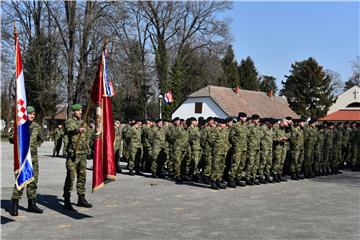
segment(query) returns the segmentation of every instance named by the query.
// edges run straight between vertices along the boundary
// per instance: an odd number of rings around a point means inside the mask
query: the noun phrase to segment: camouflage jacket
[[[142,147],[141,140],[141,128],[135,127],[136,126],[131,126],[129,130],[128,129],[126,138],[129,139],[129,147],[132,148],[140,148]]]
[[[291,147],[291,148],[295,150],[299,150],[304,149],[304,130],[299,126],[292,128],[290,141]],[[316,139],[315,140],[316,142]]]
[[[333,141],[333,147],[337,149],[341,148],[342,146],[343,133],[342,129],[336,129],[334,130]]]
[[[324,147],[324,131],[322,130],[318,130],[317,139],[315,145],[315,150],[318,152],[322,152]]]
[[[324,132],[324,144],[326,149],[333,149],[333,130],[330,129],[326,129]]]
[[[262,132],[260,128],[260,126],[255,125],[251,124],[250,126],[249,124],[249,134],[247,139],[248,149],[256,150],[260,150],[260,141],[262,137]]]
[[[201,134],[199,128],[194,126],[190,126],[188,129],[189,135],[189,142],[193,150],[201,150],[200,141],[200,136]]]
[[[246,151],[247,147],[247,141],[249,133],[249,130],[247,125],[239,122],[235,123],[234,123],[232,127],[230,129],[229,138],[230,142],[234,148],[235,149],[242,151]]]
[[[89,129],[86,123],[83,123],[83,120],[72,117],[66,121],[65,126],[66,131],[68,138],[67,151],[69,156],[71,156],[77,154],[88,154],[90,150],[89,145],[89,132],[88,134]],[[82,133],[80,133],[79,130],[80,127],[82,127],[86,130]]]
[[[273,129],[270,128],[265,125],[261,126],[262,133],[262,137],[260,143],[261,150],[262,149],[271,150],[273,146],[273,136],[274,134]]]
[[[164,128],[160,128],[156,126],[155,127],[151,127],[149,132],[151,135],[151,141],[150,141],[152,149],[153,148],[165,148],[166,142],[165,134],[165,130]]]

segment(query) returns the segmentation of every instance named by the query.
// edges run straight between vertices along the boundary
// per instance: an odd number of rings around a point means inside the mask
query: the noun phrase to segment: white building
[[[329,109],[327,116],[326,116],[321,120],[332,121],[360,121],[360,88],[359,86],[355,86],[350,89],[346,91],[338,96],[336,101]]]
[[[253,114],[257,114],[261,117],[272,117],[277,119],[281,119],[290,116],[294,118],[298,118],[297,114],[289,108],[286,98],[282,97],[274,96],[259,91],[239,90],[241,89],[234,90],[230,88],[209,85],[189,95],[182,104],[181,104],[172,112],[172,118],[178,117],[185,119],[191,117],[202,117],[206,118],[210,116],[213,117],[225,118],[230,117],[236,118],[239,112],[245,112],[249,117]]]

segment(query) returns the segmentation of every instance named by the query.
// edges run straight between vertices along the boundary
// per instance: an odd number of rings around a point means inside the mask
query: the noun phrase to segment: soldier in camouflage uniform
[[[73,116],[65,122],[65,127],[69,140],[67,150],[66,168],[67,172],[64,185],[64,191],[63,195],[64,199],[64,208],[67,210],[73,210],[70,199],[72,189],[74,184],[75,178],[77,178],[76,189],[77,187],[78,201],[78,206],[82,206],[84,207],[91,208],[92,206],[85,198],[86,171],[87,155],[90,151],[89,142],[88,127],[86,123],[82,120],[82,106],[79,104],[75,104],[70,107],[73,112]]]
[[[359,171],[360,169],[360,123],[352,123],[352,128],[350,137],[351,149],[351,170],[354,171]]]
[[[135,124],[135,120],[133,119],[127,122],[129,123],[124,125],[122,130],[123,146],[123,156],[126,161],[128,161],[129,157],[129,148],[130,140],[128,132],[130,131],[131,126]]]
[[[324,165],[323,159],[324,141],[324,124],[323,126],[322,124],[317,126],[318,130],[317,133],[317,139],[315,144],[314,157],[314,166],[315,176],[322,176],[323,174],[323,163]]]
[[[210,133],[215,126],[214,118],[210,117],[207,118],[207,123],[201,131],[200,138],[200,144],[202,148],[202,164],[201,164],[203,171],[203,179],[205,184],[209,184],[210,183],[212,154],[212,149],[209,143],[209,139]]]
[[[151,134],[151,169],[152,177],[155,178],[159,176],[159,177],[163,177],[163,173],[162,170],[166,159],[165,152],[166,139],[165,138],[165,130],[163,127],[163,122],[161,119],[157,119],[155,122],[156,125],[150,128],[149,133],[150,136]]]
[[[127,137],[125,138],[129,139],[128,152],[129,156],[128,161],[129,175],[133,176],[134,174],[134,169],[136,174],[141,174],[140,171],[140,162],[142,158],[142,154],[141,133],[141,126],[142,122],[140,120],[136,120],[135,122],[130,128],[127,132]]]
[[[273,181],[271,177],[272,159],[273,137],[274,133],[272,127],[275,120],[270,118],[271,119],[264,119],[263,122],[264,124],[261,126],[262,136],[260,143],[260,161],[258,170],[259,178],[260,183],[265,184],[269,182],[269,183],[273,183]]]
[[[284,154],[285,142],[289,141],[289,139],[286,134],[284,129],[288,126],[288,122],[285,118],[280,122],[280,126],[276,123],[273,128],[274,128],[274,135],[273,148],[274,160],[272,170],[273,180],[276,182],[284,181],[284,178],[283,180],[282,175],[284,164]]]
[[[324,132],[324,163],[325,175],[333,174],[331,170],[330,172],[330,168],[332,164],[333,159],[332,161],[333,155],[332,157],[333,149],[333,129],[334,127],[332,123],[327,123],[327,127],[325,131]]]
[[[151,150],[152,152],[151,145],[151,138],[150,133],[152,132],[151,128],[154,128],[153,122],[149,121],[151,120],[147,120],[143,122],[143,126],[141,130],[142,130],[141,135],[142,144],[143,148],[143,153],[141,163],[141,167],[142,171],[149,171],[151,167],[152,162],[151,161]]]
[[[227,142],[228,136],[227,132],[225,130],[226,125],[226,121],[222,119],[218,119],[218,126],[212,129],[211,133],[210,131],[209,143],[212,148],[212,152],[213,158],[212,156],[211,181],[211,188],[216,190],[220,188],[225,189],[226,187],[221,180],[224,172],[225,163],[225,159],[228,148]]]
[[[189,141],[191,148],[191,155],[190,174],[191,174],[194,181],[197,181],[199,176],[198,177],[199,171],[198,166],[201,156],[200,135],[200,131],[198,127],[198,122],[195,117],[191,118],[190,119],[190,124],[191,124],[188,129],[189,135]]]
[[[115,124],[115,139],[114,146],[115,158],[117,170],[119,172],[121,172],[120,164],[120,160],[122,156],[123,139],[122,138],[122,126],[120,121],[116,119]]]
[[[170,158],[170,154],[171,154],[170,150],[170,145],[166,138],[167,134],[168,134],[169,128],[171,124],[169,120],[165,119],[163,121],[163,129],[165,136],[165,157],[164,170],[168,172],[164,172],[164,173],[169,175],[170,171],[169,169],[170,161],[169,163]]]
[[[260,182],[256,179],[256,176],[259,164],[260,158],[260,140],[262,137],[262,133],[259,124],[260,116],[256,114],[252,115],[252,119],[251,123],[248,128],[249,128],[249,133],[247,141],[247,162],[245,170],[246,172],[246,184],[249,185],[260,184]]]
[[[229,137],[230,142],[233,147],[233,153],[232,162],[229,173],[229,187],[236,187],[236,185],[242,186],[246,185],[245,181],[241,181],[241,178],[246,176],[244,170],[246,165],[247,147],[248,132],[248,128],[245,122],[247,117],[246,113],[240,112],[237,119],[239,121],[233,125],[230,130]]]
[[[172,151],[172,158],[171,163],[173,163],[173,169],[176,183],[178,184],[182,183],[183,179],[181,176],[181,170],[183,163],[183,161],[187,153],[188,149],[188,134],[181,124],[181,120],[179,118],[175,118],[173,121],[173,125],[169,130],[168,135],[168,139],[171,145]]]
[[[61,149],[63,139],[64,135],[64,132],[63,127],[60,123],[57,128],[53,131],[52,137],[54,142],[53,157],[59,157],[59,153]]]
[[[338,174],[343,173],[339,171],[339,166],[340,164],[343,165],[344,161],[342,158],[342,151],[341,153],[342,147],[343,131],[343,127],[342,123],[338,123],[336,126],[335,130],[334,128],[333,147],[333,161],[334,165],[332,167],[334,174]]]
[[[310,120],[307,127],[305,127],[304,132],[304,139],[305,143],[304,150],[304,160],[303,164],[304,176],[306,178],[314,177],[313,172],[314,153],[315,145],[317,139],[317,135],[316,120],[312,119],[313,120]]]
[[[305,119],[300,119],[295,121],[295,124],[293,128],[292,128],[290,141],[291,153],[292,155],[290,165],[291,179],[294,180],[298,180],[302,178],[300,175],[303,162],[304,158],[304,129]]]
[[[68,136],[65,128],[64,127],[64,131],[63,144],[63,157],[66,157],[68,144]]]
[[[32,182],[28,183],[26,187],[28,202],[28,206],[27,211],[37,213],[41,213],[44,211],[36,206],[36,201],[37,193],[36,195],[37,187],[39,170],[37,149],[42,144],[45,139],[42,133],[40,125],[34,121],[35,117],[35,110],[33,106],[28,106],[27,109],[29,127],[30,135],[30,150],[32,162],[33,171],[34,179]],[[18,204],[21,197],[23,193],[23,188],[19,191],[16,186],[15,184],[11,198],[12,202],[12,206],[10,212],[11,216],[18,216]],[[13,143],[14,134],[12,130],[9,135],[9,142]]]
[[[342,158],[345,163],[345,166],[350,166],[350,159],[351,151],[350,136],[351,130],[349,122],[345,122],[343,128],[342,148]],[[344,167],[342,166],[341,166],[339,167]]]

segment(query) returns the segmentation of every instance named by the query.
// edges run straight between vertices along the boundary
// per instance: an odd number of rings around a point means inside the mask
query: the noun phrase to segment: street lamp
[[[161,94],[160,93],[158,97],[159,99],[159,118],[162,119],[162,107],[163,95]]]

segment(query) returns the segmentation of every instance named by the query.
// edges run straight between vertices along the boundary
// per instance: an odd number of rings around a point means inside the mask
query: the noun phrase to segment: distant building
[[[338,96],[336,102],[330,107],[328,112],[326,116],[320,120],[327,121],[337,122],[348,121],[360,121],[360,88],[359,86],[355,86],[350,89],[346,91]]]
[[[45,117],[46,125],[48,126],[48,130],[51,131],[55,129],[57,125],[61,124],[64,125],[66,120],[67,120],[67,105],[65,104],[63,105],[58,105],[57,107],[57,111],[54,115]]]
[[[272,94],[268,94],[264,92],[256,91],[242,90],[238,88],[234,90],[230,88],[209,85],[189,95],[172,113],[172,118],[179,117],[185,119],[191,117],[202,117],[206,118],[210,116],[214,117],[225,118],[229,117],[236,118],[239,112],[245,112],[249,116],[256,114],[260,115],[260,117],[272,117],[277,119],[281,119],[290,116],[293,118],[298,118],[298,115],[294,111],[290,109],[287,101],[285,97],[272,96]]]

